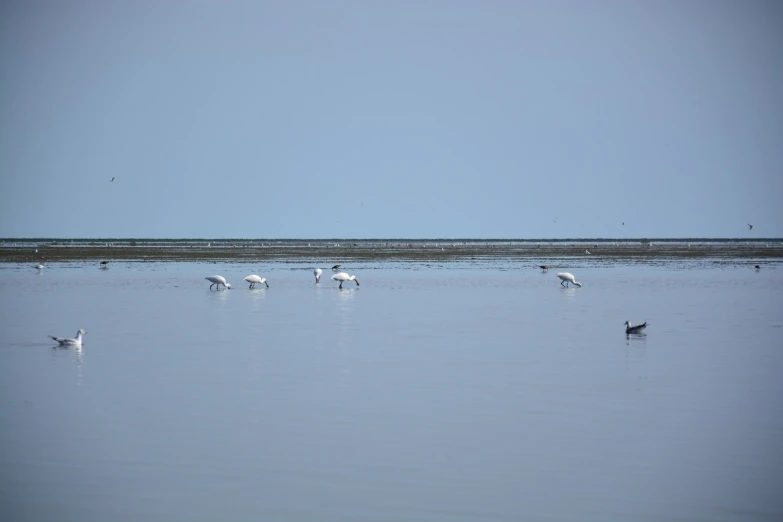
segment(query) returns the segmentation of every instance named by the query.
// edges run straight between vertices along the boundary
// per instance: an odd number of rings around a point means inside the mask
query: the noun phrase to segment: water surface
[[[380,263],[344,267],[361,281],[338,290],[327,269],[320,285],[315,285],[310,268],[294,263],[242,264],[220,263],[113,263],[107,271],[86,263],[56,264],[38,273],[27,266],[2,264],[0,324],[3,334],[0,359],[0,512],[5,520],[282,520],[286,521],[725,520],[770,520],[783,518],[783,448],[782,270],[774,263],[757,272],[744,266],[694,264],[570,266],[583,288],[562,289],[555,275],[505,262],[436,264]],[[72,336],[79,327],[89,330],[83,350],[53,348],[46,335]],[[240,279],[251,272],[267,277],[272,287],[249,290]],[[626,338],[625,321],[651,322],[646,336]],[[205,275],[223,274],[235,288],[210,292]]]

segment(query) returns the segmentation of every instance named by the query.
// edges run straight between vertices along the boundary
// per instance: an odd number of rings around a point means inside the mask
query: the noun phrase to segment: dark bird
[[[546,265],[538,265],[539,268],[543,271],[547,271],[549,267]]]
[[[108,268],[108,265],[109,261],[105,260],[100,262],[100,268]]]
[[[332,270],[336,270],[340,268],[341,266],[341,264],[337,264],[332,267]]]
[[[753,225],[748,223],[749,230],[752,230],[753,229]]]
[[[634,326],[627,320],[625,323],[626,330],[626,334],[642,334],[648,325],[647,321],[642,324]]]
[[[760,265],[756,264],[755,266],[754,264],[754,268],[757,270],[760,270],[761,266],[760,268]]]
[[[115,181],[115,177],[112,177],[111,182],[114,182]]]

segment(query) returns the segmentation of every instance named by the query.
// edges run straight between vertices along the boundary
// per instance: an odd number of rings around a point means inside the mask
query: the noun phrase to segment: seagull
[[[332,270],[338,270],[341,266],[341,264],[337,264],[332,267]]]
[[[627,320],[625,323],[626,330],[626,334],[642,334],[647,326],[647,321],[642,324],[634,326]]]
[[[355,275],[350,275],[344,272],[338,272],[331,277],[331,279],[335,280],[340,282],[339,288],[342,288],[342,283],[349,281],[355,281],[358,287],[360,282],[357,280]]]
[[[316,284],[320,283],[320,278],[322,274],[322,270],[319,268],[315,268],[313,274],[314,272],[315,280]]]
[[[211,282],[210,289],[211,291],[212,286],[216,285],[216,291],[222,283],[227,289],[231,289],[231,284],[227,283],[225,277],[218,275],[214,275],[216,276],[211,276],[204,278]]]
[[[571,274],[566,272],[564,273],[557,273],[557,277],[561,279],[561,286],[568,286],[568,283],[572,283],[574,285],[578,287],[582,287],[582,284],[576,281],[574,276]]]
[[[753,229],[753,225],[748,223],[749,230],[752,230]]]
[[[49,337],[59,343],[60,346],[76,346],[80,347],[82,344],[82,336],[88,332],[83,329],[79,329],[77,333],[75,338],[62,338],[49,335]]]
[[[245,281],[250,283],[249,288],[253,289],[255,284],[259,284],[264,283],[268,289],[269,286],[265,278],[261,278],[259,275],[252,274],[244,278],[244,282]]]
[[[109,261],[105,260],[100,262],[100,268],[108,268],[108,265]]]

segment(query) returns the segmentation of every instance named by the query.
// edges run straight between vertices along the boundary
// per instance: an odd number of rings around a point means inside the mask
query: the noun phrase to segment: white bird
[[[568,286],[569,282],[578,287],[582,287],[581,283],[576,281],[574,276],[570,273],[564,272],[566,273],[558,273],[557,276],[561,281],[561,286]]]
[[[589,249],[588,251],[586,248],[585,253],[586,255],[590,255]]]
[[[648,323],[646,322],[642,324],[634,326],[627,320],[625,323],[626,330],[626,334],[639,334],[643,333],[646,328]]]
[[[251,274],[244,278],[244,282],[245,281],[250,283],[249,287],[250,289],[254,288],[254,285],[264,283],[268,289],[269,286],[265,278],[261,278],[259,275]]]
[[[316,284],[320,283],[320,279],[322,274],[322,269],[318,268],[317,267],[314,271],[315,280]]]
[[[45,267],[43,263],[41,263],[33,267],[39,270],[41,270]]]
[[[50,338],[58,342],[60,346],[82,346],[82,336],[88,332],[83,329],[79,329],[77,333],[75,338],[62,338],[49,335]]]
[[[212,286],[217,285],[216,288],[217,290],[222,283],[227,289],[231,289],[231,284],[227,283],[225,277],[218,275],[214,275],[216,276],[211,276],[204,278],[211,282],[210,289],[211,291]]]
[[[340,282],[339,288],[342,288],[342,283],[349,281],[355,281],[358,287],[360,282],[357,280],[355,275],[350,275],[344,272],[338,272],[331,277],[332,280],[335,280]]]

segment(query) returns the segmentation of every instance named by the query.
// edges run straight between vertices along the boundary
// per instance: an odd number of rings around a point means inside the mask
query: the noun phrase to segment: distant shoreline
[[[292,262],[333,263],[379,261],[443,262],[503,259],[523,260],[535,264],[548,264],[550,259],[579,258],[609,261],[615,260],[638,261],[701,259],[730,259],[783,261],[783,244],[782,240],[657,240],[648,240],[586,240],[566,241],[442,240],[429,241],[421,240],[217,240],[83,240],[48,242],[9,240],[0,245],[0,263],[17,263],[38,262],[41,256],[48,262],[100,260],[119,261],[163,261]]]

